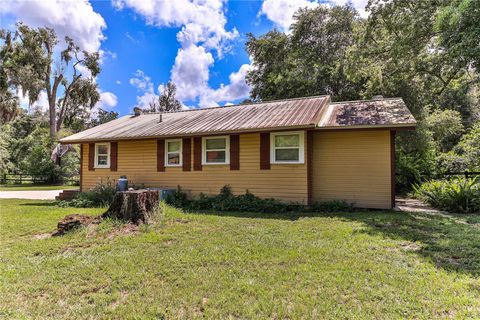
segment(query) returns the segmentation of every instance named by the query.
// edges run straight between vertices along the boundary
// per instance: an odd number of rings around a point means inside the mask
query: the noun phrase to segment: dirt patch
[[[133,235],[138,233],[139,231],[139,226],[135,224],[128,223],[123,225],[119,228],[115,228],[110,232],[108,234],[107,238],[110,239],[119,236]]]
[[[51,234],[54,236],[60,236],[65,234],[66,232],[93,224],[98,224],[102,220],[98,217],[93,216],[78,214],[71,214],[66,216],[59,221],[57,225],[57,230]]]
[[[44,233],[42,234],[37,234],[33,235],[33,239],[38,240],[46,239],[51,237],[52,235],[52,233]]]

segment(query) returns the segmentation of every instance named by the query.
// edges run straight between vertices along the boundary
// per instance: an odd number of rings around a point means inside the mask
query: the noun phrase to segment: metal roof
[[[369,100],[350,101],[342,102],[330,103],[324,110],[318,125],[319,128],[324,128],[367,127],[392,127],[415,126],[416,122],[413,116],[401,98],[387,98],[389,99],[379,98],[381,99]]]
[[[330,96],[316,96],[231,106],[197,109],[163,113],[161,122],[159,113],[149,113],[136,116],[128,115],[59,140],[63,143],[75,143],[95,141],[141,139],[163,137],[174,137],[225,134],[240,132],[274,131],[275,130],[354,126],[363,125],[381,125],[390,126],[415,125],[415,120],[401,99],[387,99],[375,101],[366,101],[330,103]]]

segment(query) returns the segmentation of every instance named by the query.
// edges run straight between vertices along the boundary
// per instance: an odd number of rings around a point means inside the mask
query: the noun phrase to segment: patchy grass
[[[0,191],[17,191],[50,190],[56,190],[75,189],[79,189],[79,186],[67,185],[55,185],[35,184],[0,184]]]
[[[401,318],[480,318],[480,241],[479,218],[469,215],[455,216],[382,212],[360,212],[310,216],[251,214],[182,213],[172,208],[166,208],[166,216],[158,226],[143,226],[136,233],[121,233],[123,226],[116,221],[103,222],[93,234],[88,228],[61,237],[45,238],[36,236],[53,230],[60,217],[72,213],[99,214],[103,209],[85,209],[57,208],[53,202],[28,200],[0,200],[0,297],[0,318],[100,318],[311,318],[333,319],[342,318],[370,319]]]

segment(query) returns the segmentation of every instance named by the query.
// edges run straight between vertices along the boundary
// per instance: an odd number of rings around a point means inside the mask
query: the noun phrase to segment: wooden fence
[[[26,173],[13,174],[7,173],[3,173],[5,174],[0,175],[0,183],[5,184],[9,183],[20,184],[33,184],[50,183],[54,183],[54,184],[59,182],[71,184],[79,184],[79,177],[77,176],[69,177],[65,177],[60,180],[62,181],[52,181],[51,177],[38,175],[34,175]]]

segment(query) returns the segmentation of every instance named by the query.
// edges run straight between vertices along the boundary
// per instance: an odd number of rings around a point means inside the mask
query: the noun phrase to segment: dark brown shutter
[[[117,167],[118,149],[118,143],[116,142],[112,142],[111,145],[110,158],[111,156],[110,163],[110,167],[111,171],[117,171]]]
[[[163,139],[159,140],[157,140],[157,172],[164,172],[165,170],[165,140]]]
[[[270,168],[270,133],[266,132],[268,133],[261,133],[260,136],[260,169],[263,170],[269,170]]]
[[[95,170],[94,165],[95,167],[95,144],[93,143],[89,143],[88,158],[88,169],[89,171],[93,171]]]
[[[191,138],[183,138],[182,141],[182,158],[183,164],[182,162],[183,171],[191,171]]]
[[[195,137],[194,140],[194,170],[197,171],[201,171],[202,169],[202,138],[200,137]]]
[[[238,170],[240,169],[239,156],[240,150],[239,139],[239,135],[230,135],[230,170]]]

